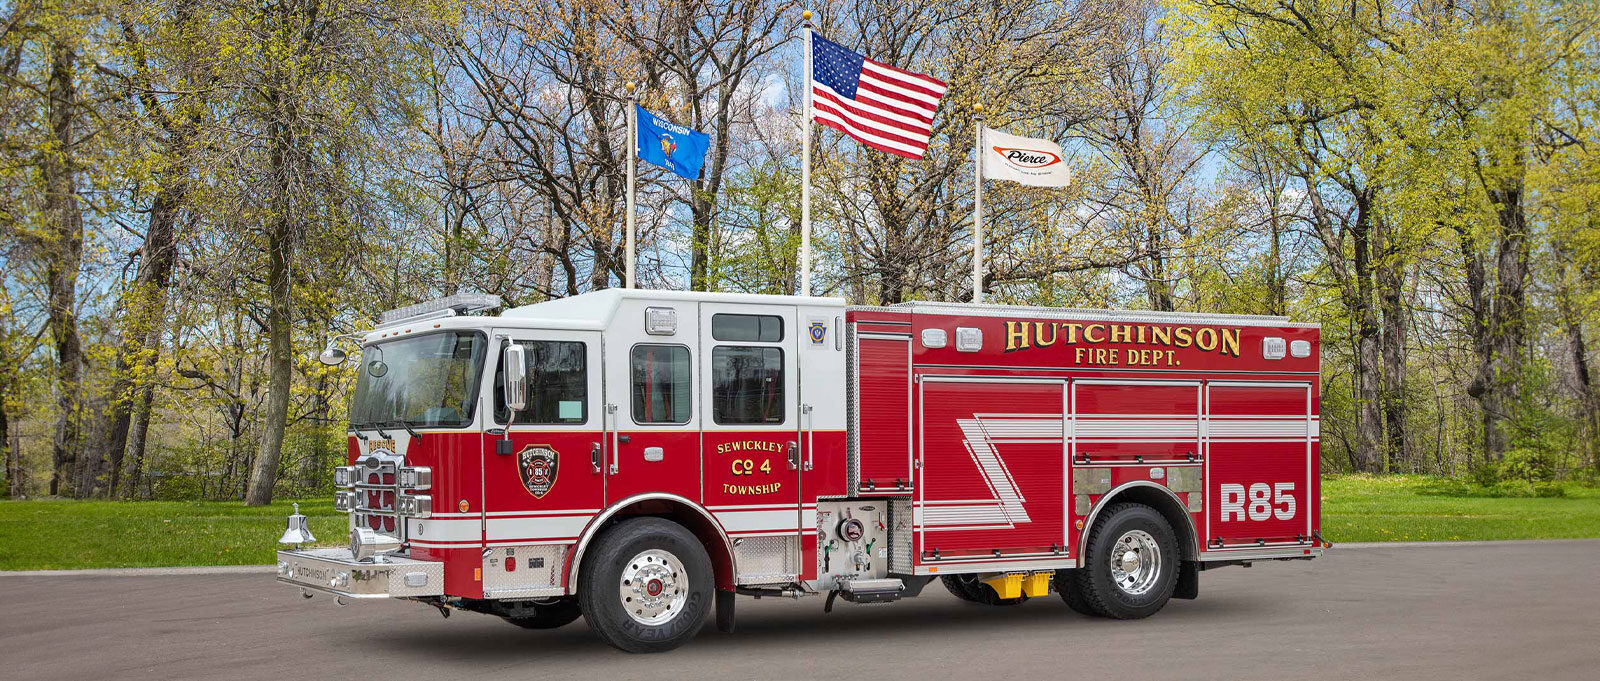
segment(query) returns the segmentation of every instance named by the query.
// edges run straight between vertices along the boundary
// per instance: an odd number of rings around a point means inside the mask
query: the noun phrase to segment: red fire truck
[[[735,596],[821,596],[864,604],[917,596],[935,578],[960,599],[1000,606],[1057,593],[1078,612],[1122,619],[1151,616],[1171,598],[1195,598],[1201,570],[1321,555],[1318,462],[1319,330],[1278,317],[1086,310],[921,302],[872,308],[829,298],[610,289],[485,315],[470,314],[499,305],[493,297],[458,296],[386,314],[380,327],[362,335],[359,376],[350,410],[347,466],[336,469],[337,507],[349,513],[349,547],[280,550],[278,580],[343,599],[396,598],[495,615],[529,629],[558,628],[582,616],[597,634],[623,651],[662,651],[687,642],[713,612],[719,629],[733,630]],[[310,541],[297,513],[285,541]],[[331,344],[323,361],[340,362],[344,354]]]

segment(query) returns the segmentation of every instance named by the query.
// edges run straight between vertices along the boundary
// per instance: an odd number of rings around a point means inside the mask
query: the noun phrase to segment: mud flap
[[[724,633],[732,633],[735,629],[735,592],[718,590],[715,594],[715,617],[717,630]]]
[[[1195,599],[1198,595],[1198,563],[1191,561],[1181,561],[1177,581],[1172,597],[1176,599]]]

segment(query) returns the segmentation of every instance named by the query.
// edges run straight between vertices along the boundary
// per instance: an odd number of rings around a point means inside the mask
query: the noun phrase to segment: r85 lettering
[[[1240,484],[1220,484],[1221,521],[1246,520],[1263,521],[1275,518],[1279,520],[1291,520],[1295,517],[1297,505],[1293,495],[1294,483],[1280,482],[1269,485],[1265,483],[1254,483],[1247,488]]]

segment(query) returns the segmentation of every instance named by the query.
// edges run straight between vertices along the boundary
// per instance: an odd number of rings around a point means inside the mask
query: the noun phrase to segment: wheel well
[[[686,528],[698,539],[705,549],[713,567],[716,588],[731,591],[734,587],[735,566],[730,543],[721,529],[706,511],[684,500],[674,497],[650,497],[622,503],[608,511],[597,527],[592,528],[576,547],[569,569],[568,590],[574,592],[579,566],[588,544],[608,528],[626,519],[637,517],[658,517],[672,521]]]
[[[1197,536],[1191,515],[1170,490],[1152,483],[1137,482],[1127,484],[1113,490],[1100,500],[1090,515],[1091,522],[1098,522],[1100,510],[1117,503],[1138,503],[1152,508],[1162,515],[1173,529],[1185,560],[1197,560],[1199,553]],[[1084,551],[1080,541],[1078,564],[1083,565]],[[1087,537],[1093,525],[1086,525],[1079,537]]]

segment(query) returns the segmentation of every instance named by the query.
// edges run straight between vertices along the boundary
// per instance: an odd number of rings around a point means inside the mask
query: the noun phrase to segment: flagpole
[[[973,105],[975,132],[975,151],[974,155],[975,167],[975,188],[973,242],[973,288],[972,303],[981,303],[983,296],[983,250],[984,246],[983,185],[984,121],[982,103],[977,103]]]
[[[804,37],[804,70],[803,91],[804,113],[802,146],[801,229],[800,278],[799,295],[806,296],[811,295],[811,229],[810,206],[811,173],[812,111],[812,38],[811,11],[802,12]]]
[[[635,191],[637,146],[638,142],[636,113],[637,107],[636,84],[630,80],[625,86],[628,94],[627,121],[627,155],[626,224],[625,251],[626,255],[625,280],[625,288],[635,289]]]

